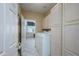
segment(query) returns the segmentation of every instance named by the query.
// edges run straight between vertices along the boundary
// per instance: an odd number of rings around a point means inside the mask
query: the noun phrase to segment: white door
[[[4,24],[3,29],[4,31],[3,36],[4,34],[3,44],[5,45],[1,45],[4,47],[4,51],[3,55],[10,56],[18,55],[17,52],[17,47],[16,47],[18,39],[18,13],[17,9],[18,11],[17,6],[18,8],[17,4],[2,4],[2,7],[4,5],[3,11],[4,10],[3,12],[4,12],[3,18],[4,18],[4,22],[3,20]],[[3,24],[0,23],[2,26]],[[1,23],[1,19],[0,21]],[[0,8],[1,8],[1,7],[0,6]],[[0,14],[1,14],[1,13],[0,12]],[[3,14],[3,13],[2,13],[2,14]]]
[[[54,6],[51,11],[51,18],[50,18],[52,23],[51,24],[51,31],[52,35],[51,40],[51,55],[54,56],[61,56],[61,24],[62,16],[61,18],[62,14],[62,11],[61,13],[62,9],[61,7],[63,6],[60,4],[58,4]]]
[[[79,56],[79,4],[77,3],[70,3],[72,4],[69,3],[67,4],[63,4],[63,22],[64,20],[63,25],[63,49],[61,50],[63,50],[62,54],[66,56],[70,56],[77,55]]]

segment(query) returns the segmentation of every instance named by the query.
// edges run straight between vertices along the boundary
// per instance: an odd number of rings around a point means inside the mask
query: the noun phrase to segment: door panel
[[[5,4],[5,10],[4,8],[5,12],[5,16],[4,14],[5,19],[4,23],[5,22],[4,26],[5,34],[4,32],[5,37],[4,40],[5,46],[4,44],[5,50],[5,54],[4,55],[8,56],[6,55],[10,56],[17,55],[17,49],[16,45],[17,47],[18,35],[18,12],[13,13],[15,12],[13,12],[14,9],[10,9],[10,6],[12,4]],[[18,7],[14,8],[17,10],[16,8]],[[12,5],[11,7],[12,8]],[[15,13],[16,13],[16,14],[15,15]]]
[[[17,26],[15,25],[14,19],[17,20],[15,19],[15,15],[7,8],[7,13],[6,14],[7,15],[7,18],[6,19],[7,19],[6,22],[7,25],[6,25],[6,40],[5,39],[6,43],[5,43],[7,45],[6,48],[9,48],[11,44],[12,45],[14,42],[16,42],[15,40],[16,40],[14,36],[15,35],[14,33],[17,33],[15,32],[15,26]],[[7,6],[8,7],[8,6]]]

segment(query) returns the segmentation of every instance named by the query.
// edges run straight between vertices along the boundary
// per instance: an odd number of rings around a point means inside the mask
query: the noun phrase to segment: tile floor
[[[24,43],[24,49],[23,47],[24,51],[22,54],[24,56],[39,56],[39,55],[35,47],[35,39],[33,38],[29,38],[25,40]]]

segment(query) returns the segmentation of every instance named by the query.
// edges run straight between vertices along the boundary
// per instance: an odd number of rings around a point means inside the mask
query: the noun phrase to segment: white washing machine
[[[50,33],[49,32],[45,32],[43,33],[36,33],[35,40],[35,42],[36,48],[40,56],[50,56]]]

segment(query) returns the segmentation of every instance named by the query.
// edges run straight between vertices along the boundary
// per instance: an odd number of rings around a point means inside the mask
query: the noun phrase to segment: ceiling
[[[41,13],[45,13],[53,7],[56,3],[21,3],[20,5],[23,10],[28,11],[36,12]]]

